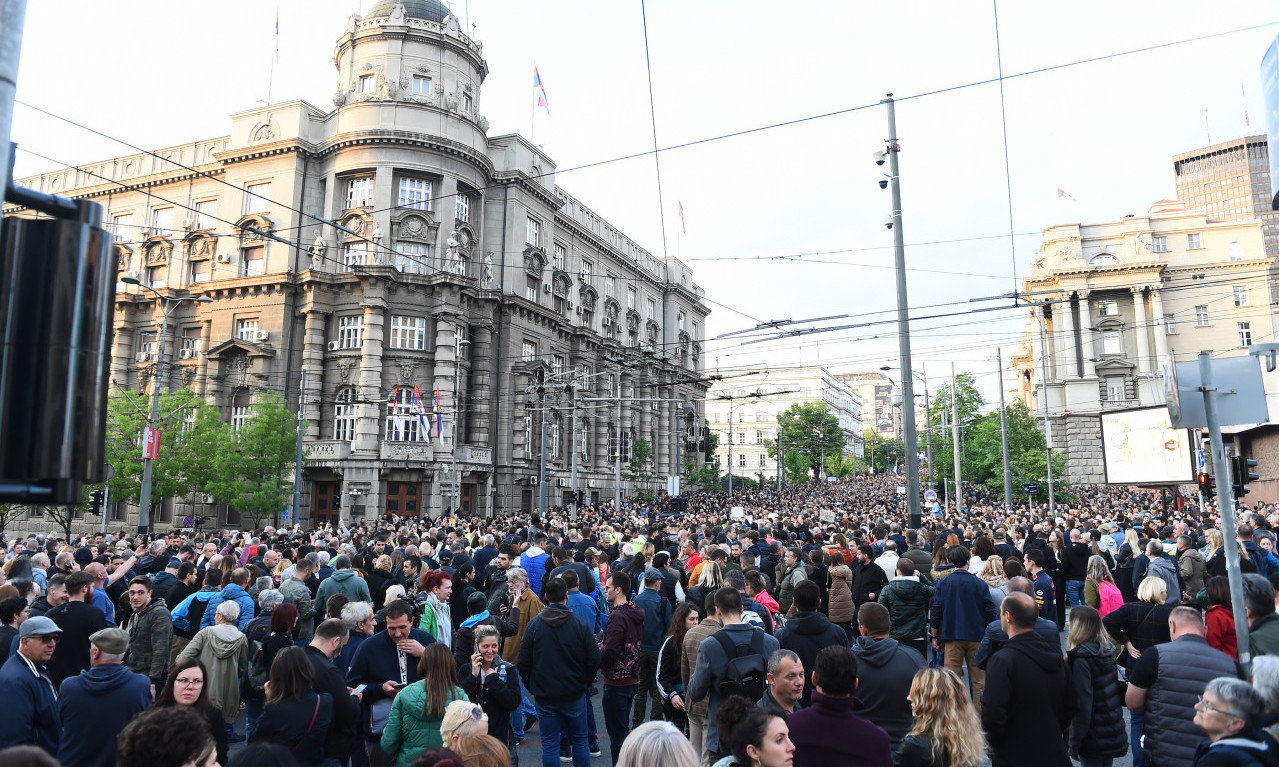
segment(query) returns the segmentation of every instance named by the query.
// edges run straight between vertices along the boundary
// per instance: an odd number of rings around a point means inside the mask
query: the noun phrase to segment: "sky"
[[[691,265],[712,310],[703,347],[708,370],[819,362],[841,372],[898,364],[897,326],[891,323],[754,344],[718,336],[768,321],[849,315],[820,325],[893,321],[896,307],[889,194],[877,185],[886,170],[871,159],[888,135],[885,93],[895,95],[909,304],[914,316],[961,313],[912,323],[912,358],[934,389],[955,369],[973,372],[988,402],[997,399],[996,348],[1007,363],[1023,334],[1026,308],[966,315],[973,307],[1012,303],[970,301],[1018,290],[1046,226],[1144,215],[1154,201],[1175,196],[1172,154],[1251,133],[1266,133],[1258,66],[1279,28],[1273,0],[986,3],[962,1],[777,3],[720,1],[456,0],[448,5],[483,46],[490,73],[478,99],[493,136],[520,132],[544,147],[557,164],[556,182],[655,255],[677,256]],[[17,99],[138,146],[154,149],[229,133],[231,113],[297,97],[330,110],[337,75],[331,57],[350,14],[373,7],[373,0],[186,2],[28,2]],[[17,105],[12,138],[22,147],[71,165],[130,153],[129,148]],[[17,178],[60,167],[19,151]],[[537,64],[551,111],[534,111],[533,68]],[[580,165],[640,155],[578,171]]]

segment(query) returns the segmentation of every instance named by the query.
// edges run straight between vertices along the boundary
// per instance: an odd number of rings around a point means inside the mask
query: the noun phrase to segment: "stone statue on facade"
[[[308,252],[311,259],[310,269],[315,269],[322,270],[327,245],[322,235],[321,230],[317,229],[314,232],[315,239]]]
[[[485,289],[493,287],[494,279],[494,266],[491,252],[485,254],[483,262],[483,270],[482,285]]]

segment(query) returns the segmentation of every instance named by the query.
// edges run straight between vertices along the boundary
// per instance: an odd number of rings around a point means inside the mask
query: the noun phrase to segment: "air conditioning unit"
[[[587,271],[583,270],[579,272],[579,281],[585,284],[588,280],[588,276]]]
[[[328,351],[335,351],[339,349],[339,342],[335,341],[330,341],[327,345]]]
[[[605,317],[602,320],[602,327],[607,328],[612,324],[611,318]]]
[[[233,258],[231,254],[227,253],[223,253],[217,255],[217,262],[221,264],[229,264],[233,263]]]
[[[182,359],[191,359],[194,355],[194,350],[190,349],[181,349],[178,356]]]
[[[567,307],[569,311],[573,310],[575,306],[573,302],[571,300],[567,302]]]
[[[144,362],[150,360],[150,354],[146,352],[138,352],[135,356],[136,362]]]
[[[215,502],[215,500],[212,495],[204,494],[202,497],[202,502],[206,504],[211,504]]]
[[[527,484],[535,486],[539,484],[539,479],[538,475],[530,475],[527,479]]]
[[[558,478],[557,485],[561,487],[570,487],[570,480],[566,478]]]
[[[269,340],[270,336],[269,331],[261,330],[256,333],[256,340],[259,342],[265,342]]]
[[[579,306],[576,307],[576,312],[579,316],[583,314],[583,307]]]
[[[552,294],[552,287],[550,283],[543,283],[543,292],[547,294]]]

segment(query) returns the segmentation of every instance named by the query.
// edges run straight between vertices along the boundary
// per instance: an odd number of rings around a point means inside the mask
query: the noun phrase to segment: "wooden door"
[[[473,513],[476,488],[475,483],[462,483],[460,486],[460,496],[459,498],[460,516],[469,516]]]
[[[414,518],[420,516],[420,483],[414,482],[394,482],[388,481],[385,504],[385,513],[395,514],[403,518]]]
[[[330,521],[336,524],[341,514],[341,481],[315,481],[313,485],[313,525],[319,527]]]

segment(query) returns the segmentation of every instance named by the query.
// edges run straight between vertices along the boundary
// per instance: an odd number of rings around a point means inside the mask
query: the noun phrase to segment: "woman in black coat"
[[[314,690],[314,668],[302,647],[290,647],[278,652],[272,665],[266,692],[266,705],[254,731],[249,737],[250,742],[272,742],[288,748],[300,767],[317,767],[325,761],[324,748],[326,736],[333,721],[333,700],[329,694],[317,694]]]
[[[1127,754],[1129,747],[1117,674],[1116,647],[1110,640],[1097,610],[1084,604],[1071,609],[1067,659],[1071,669],[1077,702],[1077,707],[1070,726],[1069,751],[1072,758],[1106,765],[1110,760]]]
[[[503,660],[500,656],[501,635],[496,627],[484,624],[475,627],[475,637],[476,649],[469,662],[461,666],[458,671],[458,683],[467,694],[471,701],[479,705],[488,716],[488,733],[506,745],[512,757],[512,764],[518,764],[513,736],[510,725],[510,716],[521,704],[520,676],[517,667]]]

